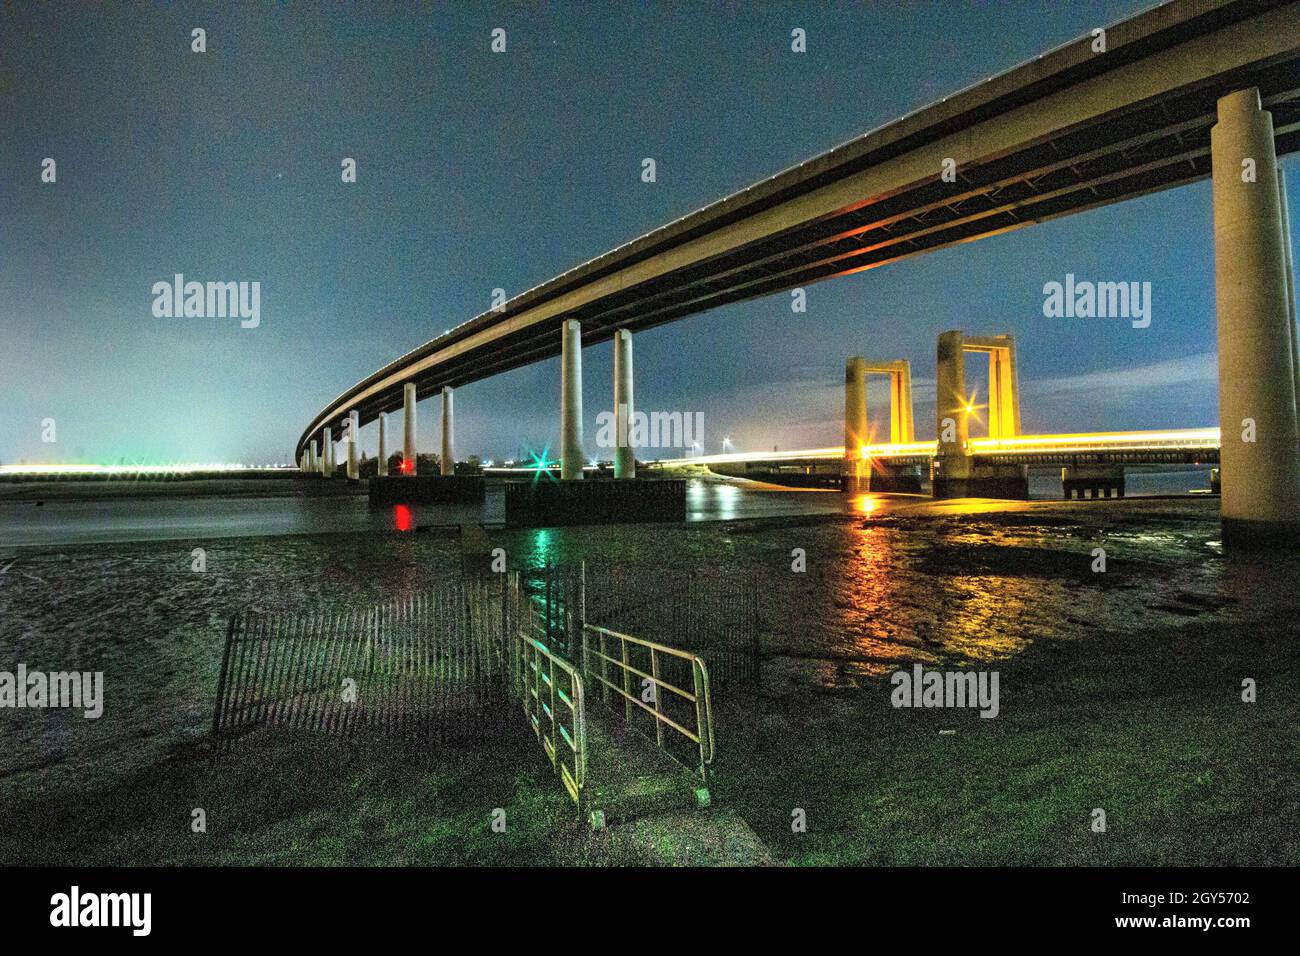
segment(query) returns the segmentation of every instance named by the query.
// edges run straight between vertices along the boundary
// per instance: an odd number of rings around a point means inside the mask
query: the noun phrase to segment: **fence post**
[[[602,683],[602,699],[604,704],[608,707],[609,702],[608,661],[607,636],[603,629],[600,633],[601,672]]]
[[[663,748],[663,724],[661,718],[661,703],[660,696],[658,655],[652,646],[650,652],[651,661],[652,687],[654,700],[656,741],[659,747]]]
[[[712,730],[708,709],[707,690],[700,661],[692,661],[692,670],[696,703],[696,730],[700,740],[700,771],[702,779],[708,783],[707,764],[712,755]]]
[[[629,657],[626,638],[620,635],[621,653],[625,707],[625,723],[630,724],[632,711],[629,663]]]

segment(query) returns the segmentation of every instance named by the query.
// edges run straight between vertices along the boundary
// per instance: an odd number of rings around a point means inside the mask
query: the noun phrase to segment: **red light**
[[[400,471],[404,474],[410,474],[414,472],[415,461],[403,458],[400,467]]]
[[[409,506],[403,505],[396,505],[394,508],[394,517],[396,529],[403,532],[412,530],[412,514]]]

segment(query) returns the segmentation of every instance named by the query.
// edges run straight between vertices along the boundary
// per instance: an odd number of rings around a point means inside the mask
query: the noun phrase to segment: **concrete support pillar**
[[[441,476],[454,476],[455,457],[454,448],[454,427],[453,390],[449,387],[444,387],[442,391],[442,423],[440,468]]]
[[[1294,327],[1287,301],[1286,260],[1272,116],[1262,108],[1257,88],[1233,92],[1218,101],[1218,121],[1211,131],[1221,439],[1223,536],[1225,540],[1260,542],[1300,537],[1300,460],[1297,456],[1296,382],[1290,345]]]
[[[317,440],[312,439],[309,443],[307,450],[308,466],[309,471],[319,473],[318,450]]]
[[[308,469],[307,458],[307,454],[304,450],[300,455],[298,461],[300,472],[306,473]]]
[[[359,481],[358,441],[359,423],[359,413],[356,409],[349,411],[347,443],[347,477],[349,481]]]
[[[846,359],[845,380],[845,429],[844,433],[845,461],[842,488],[845,492],[856,493],[865,489],[869,465],[862,457],[861,448],[868,443],[868,428],[866,382],[866,360],[858,355]]]
[[[583,435],[581,349],[581,326],[577,320],[566,320],[562,326],[561,441],[561,476],[563,480],[579,480],[583,478]]]
[[[387,418],[387,412],[379,412],[378,417],[378,446],[377,477],[388,477]]]
[[[1278,166],[1278,177],[1281,221],[1283,230],[1283,249],[1287,286],[1286,295],[1288,310],[1288,331],[1291,339],[1292,365],[1296,393],[1298,432],[1300,432],[1300,331],[1296,325],[1296,306],[1294,268],[1289,217],[1289,204],[1286,189],[1286,179],[1284,170]]]
[[[614,338],[613,386],[616,433],[616,444],[614,460],[614,478],[619,479],[635,479],[636,471],[635,449],[631,444],[629,434],[631,418],[634,408],[634,389],[632,336],[630,330],[622,329],[616,332]]]
[[[890,442],[895,445],[915,442],[915,433],[913,415],[913,395],[909,361],[902,360],[897,363],[898,369],[890,373],[891,400],[891,415]]]
[[[334,450],[334,445],[331,427],[327,427],[323,429],[323,473],[326,478],[333,478],[335,473]]]
[[[414,476],[417,471],[416,428],[416,388],[415,383],[409,382],[404,384],[404,442],[403,459],[401,474],[407,476]]]
[[[1018,380],[1014,339],[1007,335],[996,337],[1006,342],[1003,348],[990,351],[989,383],[990,387],[989,424],[990,437],[1006,439],[1020,435],[1020,414]]]
[[[944,477],[954,479],[967,478],[970,474],[969,434],[969,414],[965,384],[963,334],[959,331],[948,331],[940,334],[937,347],[936,408],[939,466]]]

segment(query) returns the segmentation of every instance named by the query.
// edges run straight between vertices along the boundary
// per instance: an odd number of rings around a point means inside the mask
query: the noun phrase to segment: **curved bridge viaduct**
[[[1277,157],[1300,147],[1300,0],[1172,0],[1049,52],[777,174],[578,266],[420,346],[344,391],[306,425],[295,452],[304,469],[332,464],[334,439],[345,420],[353,429],[379,418],[382,449],[386,440],[386,412],[406,408],[405,471],[413,460],[415,402],[442,393],[444,471],[450,467],[453,387],[562,353],[562,475],[581,478],[581,347],[616,337],[615,405],[632,406],[631,333],[723,305],[811,283],[1213,176],[1221,418],[1230,437],[1245,418],[1255,422],[1256,442],[1226,442],[1222,451],[1224,533],[1300,532],[1300,459],[1297,455],[1295,324],[1286,220]],[[629,478],[636,468],[631,448],[617,449],[615,475]],[[1254,172],[1248,183],[1241,173],[1247,160]]]

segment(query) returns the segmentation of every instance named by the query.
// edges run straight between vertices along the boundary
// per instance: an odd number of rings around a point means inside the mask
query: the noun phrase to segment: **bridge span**
[[[442,393],[444,459],[452,458],[452,388],[558,354],[563,356],[560,410],[564,478],[582,478],[581,347],[616,337],[616,404],[632,409],[632,333],[730,303],[801,286],[1209,177],[1213,178],[1221,416],[1234,430],[1249,420],[1253,439],[1224,447],[1226,477],[1222,504],[1225,535],[1258,541],[1262,535],[1300,536],[1300,466],[1296,401],[1300,383],[1289,238],[1278,157],[1300,147],[1300,0],[1173,0],[1089,34],[799,164],[567,271],[421,345],[363,379],[326,405],[306,427],[295,449],[300,466],[332,474],[333,440],[346,421],[351,435],[366,424],[402,407],[406,416],[405,471],[415,462],[413,418],[419,398]],[[619,477],[633,478],[636,464],[623,454]]]

